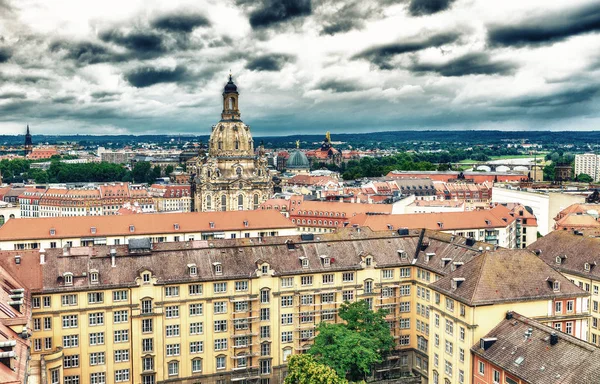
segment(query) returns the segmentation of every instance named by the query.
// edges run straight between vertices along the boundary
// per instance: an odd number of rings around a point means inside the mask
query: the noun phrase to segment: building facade
[[[242,122],[239,107],[239,94],[230,74],[228,83],[224,86],[223,99],[223,109],[220,122],[213,126],[209,142],[208,154],[200,157],[191,171],[196,175],[195,181],[194,211],[217,211],[250,210],[257,209],[259,205],[271,196],[273,189],[273,184],[267,168],[267,161],[262,145],[256,156],[254,149],[254,143],[250,131],[250,127]]]

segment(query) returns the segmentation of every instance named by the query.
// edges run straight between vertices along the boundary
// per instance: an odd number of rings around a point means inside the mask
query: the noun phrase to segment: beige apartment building
[[[261,238],[271,236],[293,235],[297,233],[296,225],[277,212],[271,211],[236,211],[234,212],[199,212],[152,214],[138,214],[122,216],[88,216],[18,219],[10,220],[0,228],[0,250],[50,249],[55,248],[101,245],[116,245],[127,244],[131,239],[150,238],[152,243],[192,241],[232,238]]]

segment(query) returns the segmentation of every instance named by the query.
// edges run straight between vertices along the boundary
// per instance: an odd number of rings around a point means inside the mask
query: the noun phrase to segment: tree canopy
[[[323,364],[316,362],[312,355],[302,354],[290,356],[288,360],[288,373],[284,381],[284,384],[346,384],[349,382],[346,379],[337,375],[335,370]]]
[[[382,362],[384,356],[394,347],[394,341],[388,325],[385,320],[386,312],[382,310],[373,311],[365,301],[350,303],[345,303],[340,307],[339,316],[346,322],[337,324],[321,323],[318,328],[318,334],[313,345],[308,352],[315,357],[316,361],[324,364],[335,370],[338,376],[348,378],[354,381],[360,380],[370,373],[373,365]]]

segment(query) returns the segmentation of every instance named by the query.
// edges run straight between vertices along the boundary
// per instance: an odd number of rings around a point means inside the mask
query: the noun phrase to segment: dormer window
[[[197,274],[197,268],[196,264],[189,264],[187,265],[188,269],[188,272],[190,276],[196,276]]]
[[[209,222],[210,229],[211,228],[215,228],[215,226],[214,222]]]
[[[561,264],[562,260],[563,259],[559,256],[557,256],[555,260],[556,264]]]
[[[452,287],[453,290],[457,289],[465,280],[464,278],[453,278],[451,283]]]
[[[553,284],[553,290],[556,292],[560,291],[560,282],[556,281],[554,281]]]
[[[144,284],[150,283],[151,279],[151,274],[149,273],[146,273],[142,274],[142,279]]]
[[[247,228],[249,226],[249,222],[246,220],[242,223],[245,225],[243,226]]]
[[[222,275],[222,264],[219,262],[215,262],[214,264],[213,262],[214,273],[217,275]]]
[[[323,266],[328,267],[330,266],[330,257],[329,257],[325,255],[322,255],[320,256]]]
[[[51,236],[55,236],[56,232],[57,231],[53,228],[50,229],[50,234]]]
[[[98,283],[99,281],[99,273],[97,271],[94,271],[90,272],[90,282],[93,283]]]
[[[96,227],[92,227],[91,226],[90,231],[92,234],[96,234]]]
[[[401,259],[407,259],[407,253],[403,250],[399,249],[397,252]]]
[[[300,257],[300,261],[301,261],[302,268],[308,268],[309,266],[309,262],[308,258],[304,257]]]
[[[134,225],[130,225],[129,227],[129,231],[132,232],[136,231],[135,230],[135,229]]]
[[[269,266],[269,264],[263,264],[261,267],[261,273],[264,274],[268,274]]]
[[[590,265],[589,263],[585,263],[584,266],[584,270],[587,272],[589,272],[591,268],[590,269]]]
[[[485,220],[486,225],[490,226],[491,225],[491,221],[489,220]]]
[[[174,226],[174,230],[179,230],[180,228],[178,223],[175,223]]]
[[[365,258],[365,265],[368,267],[372,266],[372,256],[371,258],[370,256]]]
[[[64,282],[65,285],[72,285],[73,283],[73,275],[71,272],[67,272],[63,274]]]

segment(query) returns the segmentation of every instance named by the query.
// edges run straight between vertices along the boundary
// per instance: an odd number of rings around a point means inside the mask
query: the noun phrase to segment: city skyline
[[[174,133],[207,135],[221,112],[221,90],[231,70],[239,88],[242,119],[251,125],[255,135],[315,134],[328,130],[338,133],[427,129],[590,130],[600,121],[597,109],[598,95],[600,3],[595,1],[522,2],[506,1],[491,7],[483,1],[442,0],[370,1],[294,1],[284,0],[209,2],[173,1],[168,6],[157,2],[103,2],[81,6],[75,1],[48,2],[0,0],[0,134],[23,134],[27,123],[46,134],[161,134]]]

